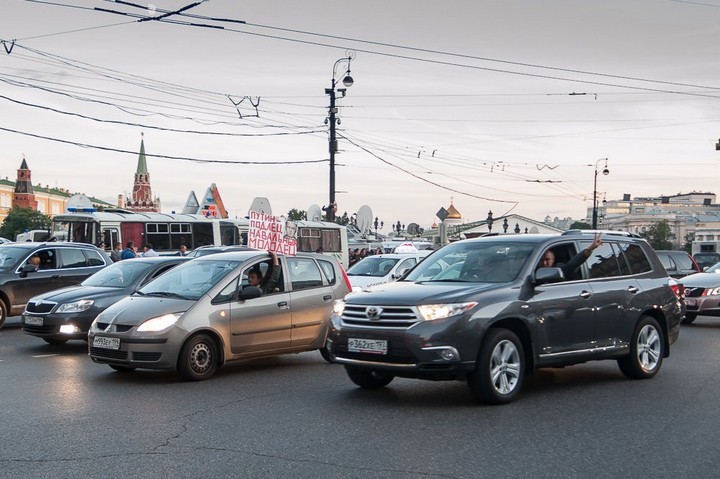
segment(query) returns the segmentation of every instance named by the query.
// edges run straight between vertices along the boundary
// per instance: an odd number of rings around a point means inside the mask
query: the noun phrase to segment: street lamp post
[[[382,229],[384,225],[384,223],[383,221],[379,221],[378,217],[375,217],[374,224],[375,232],[375,236],[377,240],[378,232],[378,226]]]
[[[610,171],[607,166],[608,158],[602,158],[596,161],[594,172],[594,182],[593,199],[592,222],[592,228],[593,230],[597,229],[598,223],[598,214],[597,191],[597,183],[598,169],[600,162],[604,161],[605,163],[604,167],[602,171],[603,175],[608,175]]]
[[[326,121],[329,125],[329,162],[330,166],[329,179],[329,203],[324,209],[326,213],[326,218],[328,222],[333,222],[335,218],[335,211],[337,206],[335,196],[335,154],[337,151],[336,126],[340,122],[337,116],[336,99],[336,86],[338,82],[337,73],[338,66],[342,63],[347,63],[347,69],[343,75],[342,82],[346,88],[337,89],[341,93],[341,97],[345,96],[347,87],[352,86],[354,82],[350,74],[350,63],[355,55],[354,51],[348,50],[346,53],[347,56],[336,61],[333,68],[333,73],[331,83],[331,88],[325,90],[325,94],[330,95],[329,115]]]
[[[493,215],[492,211],[489,211],[486,220],[487,225],[488,229],[488,233],[491,233],[492,227],[494,221],[493,219]]]

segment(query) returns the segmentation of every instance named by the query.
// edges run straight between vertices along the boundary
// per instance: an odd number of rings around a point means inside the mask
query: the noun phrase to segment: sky
[[[163,212],[180,211],[191,190],[199,197],[215,182],[231,217],[245,217],[254,197],[267,197],[275,215],[329,203],[328,94],[334,77],[341,89],[349,57],[354,84],[338,95],[338,149],[335,166],[337,213],[351,215],[367,205],[383,225],[416,223],[425,228],[437,221],[436,212],[453,204],[467,222],[514,213],[538,220],[549,217],[584,219],[596,191],[598,200],[716,191],[720,130],[720,0],[697,2],[673,0],[473,0],[313,1],[156,0],[151,3],[98,0],[4,0],[0,23],[0,153],[1,177],[13,180],[24,156],[31,170],[34,184],[65,188],[116,204],[118,194],[130,195],[142,137],[154,195],[160,198]]]

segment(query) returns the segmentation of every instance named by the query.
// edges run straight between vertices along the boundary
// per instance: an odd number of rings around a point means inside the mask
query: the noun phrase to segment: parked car
[[[400,280],[355,292],[336,302],[327,344],[333,362],[344,365],[350,380],[361,387],[371,389],[386,386],[396,377],[442,380],[464,379],[478,401],[495,404],[510,402],[519,394],[525,376],[542,367],[559,367],[599,359],[616,359],[622,373],[631,378],[650,378],[658,372],[671,344],[677,339],[684,311],[678,281],[669,277],[652,248],[645,240],[625,234],[603,234],[600,247],[588,250],[595,236],[579,232],[560,235],[499,235],[455,242],[436,251]],[[554,252],[556,267],[538,267],[547,250]],[[574,270],[561,266],[578,263]],[[585,263],[575,261],[583,254]]]
[[[0,237],[0,244],[9,243],[13,242],[12,241],[12,240],[2,237]]]
[[[716,317],[720,316],[720,262],[701,273],[698,273],[687,276],[679,280],[684,287],[684,292],[686,309],[686,313],[682,323],[687,324],[694,322],[698,315],[714,316]]]
[[[81,243],[55,242],[46,243],[23,242],[0,244],[0,329],[8,316],[20,315],[24,311],[27,301],[32,297],[47,291],[78,284],[112,262],[104,251],[92,245]],[[38,264],[31,264],[36,260]]]
[[[690,254],[684,251],[662,250],[656,250],[655,252],[669,275],[674,278],[679,278],[702,271],[698,264],[693,259]]]
[[[247,251],[252,249],[246,246],[234,245],[223,245],[219,246],[215,245],[207,245],[205,246],[201,246],[189,252],[186,256],[189,257],[198,257],[217,253],[235,251]]]
[[[356,263],[348,269],[347,274],[354,291],[380,284],[391,282],[398,279],[411,269],[427,255],[416,253],[409,253],[407,254],[384,254],[368,256]]]
[[[704,252],[700,253],[693,254],[693,259],[702,271],[706,269],[711,267],[720,261],[720,253],[712,252]]]
[[[87,336],[90,325],[98,314],[121,299],[133,293],[153,279],[190,258],[175,256],[143,257],[131,260],[120,261],[112,264],[86,279],[79,285],[60,289],[41,294],[30,299],[22,315],[22,325],[24,333],[42,338],[49,344],[62,344],[71,339],[87,340]]]
[[[92,324],[88,335],[90,356],[94,362],[105,364],[118,371],[130,371],[136,368],[175,370],[186,380],[202,380],[211,377],[219,366],[232,360],[324,349],[333,302],[345,296],[350,290],[350,284],[339,262],[331,255],[301,254],[294,256],[279,256],[281,272],[275,291],[264,295],[259,286],[249,286],[247,274],[260,268],[261,276],[268,275],[271,261],[265,251],[249,250],[201,256],[176,267],[99,314]]]

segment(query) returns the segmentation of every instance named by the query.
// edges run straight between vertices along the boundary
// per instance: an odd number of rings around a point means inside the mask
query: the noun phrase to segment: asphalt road
[[[702,478],[719,477],[720,431],[718,424],[720,319],[699,318],[692,326],[685,326],[658,376],[648,381],[626,380],[612,361],[542,371],[528,380],[518,401],[504,406],[476,405],[463,382],[431,382],[397,379],[382,391],[364,391],[353,386],[341,366],[328,364],[315,352],[237,363],[222,368],[209,382],[182,382],[174,373],[145,371],[119,373],[89,360],[84,342],[71,342],[58,348],[23,334],[15,317],[0,332],[0,383],[2,387],[0,418],[0,477],[5,478],[191,478],[526,478],[603,478],[607,477]]]

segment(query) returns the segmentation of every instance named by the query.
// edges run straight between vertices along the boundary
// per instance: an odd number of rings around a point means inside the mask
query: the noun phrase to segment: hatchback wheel
[[[7,308],[3,300],[1,298],[0,301],[0,328],[2,328],[7,317]]]
[[[473,395],[481,402],[491,404],[503,404],[512,401],[521,389],[525,370],[525,361],[523,347],[517,336],[511,331],[503,329],[492,329],[489,330],[478,355],[475,371],[468,376],[468,385]]]
[[[352,382],[361,387],[367,389],[376,389],[381,388],[389,384],[394,378],[394,376],[371,371],[362,370],[352,367],[346,366],[346,371]]]
[[[659,370],[662,364],[664,353],[664,342],[663,333],[658,323],[654,318],[647,316],[643,316],[638,323],[632,338],[630,346],[630,354],[623,358],[618,359],[618,364],[623,374],[629,378],[636,379],[644,379],[653,377]]]
[[[189,339],[184,345],[179,355],[177,368],[180,376],[187,380],[196,381],[208,379],[212,376],[217,368],[218,360],[218,348],[216,343],[210,336],[203,334],[199,334]]]
[[[697,313],[686,313],[685,317],[682,319],[682,323],[685,324],[690,324],[694,322],[697,317]]]

